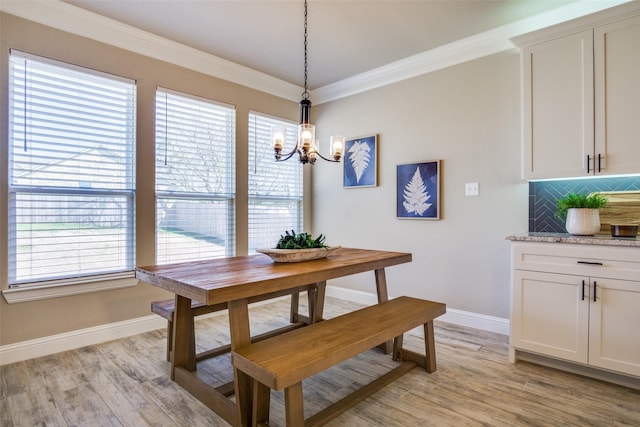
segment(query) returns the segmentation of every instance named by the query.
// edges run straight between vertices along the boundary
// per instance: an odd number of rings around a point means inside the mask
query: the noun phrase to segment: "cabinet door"
[[[513,276],[511,335],[511,347],[582,363],[587,363],[589,302],[588,283],[582,286],[583,278],[576,276],[518,270],[514,270]],[[583,287],[585,294],[582,298]]]
[[[594,32],[595,90],[595,156],[600,155],[601,161],[600,173],[607,174],[640,173],[640,82],[640,16],[596,28]]]
[[[591,278],[592,296],[595,287],[595,302],[591,296],[590,317],[589,352],[589,364],[608,369],[633,375],[640,376],[640,282],[636,282],[601,278]]]
[[[523,65],[523,178],[550,178],[587,176],[587,155],[593,157],[594,146],[593,119],[594,106],[593,91],[593,32],[590,30],[524,48],[522,57]]]

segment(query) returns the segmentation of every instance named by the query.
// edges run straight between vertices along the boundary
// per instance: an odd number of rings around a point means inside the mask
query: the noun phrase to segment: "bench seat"
[[[290,323],[295,324],[303,324],[312,323],[322,318],[322,307],[326,282],[315,283],[255,297],[249,299],[249,303],[254,303],[284,296],[291,295]],[[196,362],[230,351],[230,346],[225,346],[195,354],[195,333],[194,318],[200,316],[221,311],[227,309],[227,303],[207,305],[192,299],[191,306],[191,319],[190,344],[191,352],[189,365],[191,370],[195,369]],[[167,320],[167,336],[166,359],[170,362],[173,345],[173,321],[175,309],[175,298],[151,302],[151,311]],[[308,297],[309,317],[299,314],[299,296],[300,292],[307,292]],[[272,334],[265,334],[265,337]]]
[[[287,426],[312,425],[335,417],[363,398],[362,394],[338,402],[305,422],[303,415],[302,389],[301,384],[303,380],[387,341],[394,338],[393,359],[410,363],[409,367],[401,365],[384,377],[382,387],[419,364],[428,372],[434,372],[436,368],[433,320],[446,312],[445,304],[404,296],[349,313],[236,349],[231,353],[234,367],[253,379],[254,413],[256,423],[268,423],[268,389],[285,390],[285,406]],[[425,356],[402,348],[402,334],[422,324],[425,334]],[[381,387],[373,386],[369,395]]]

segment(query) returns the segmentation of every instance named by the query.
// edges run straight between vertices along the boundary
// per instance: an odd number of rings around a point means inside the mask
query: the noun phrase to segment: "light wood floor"
[[[432,375],[417,368],[331,422],[329,426],[396,426],[400,427],[423,426],[640,426],[640,391],[523,362],[511,365],[507,360],[507,337],[439,322],[435,324],[438,370]],[[165,360],[165,330],[159,330],[127,338],[0,367],[0,426],[223,426],[228,425],[168,378],[169,364]],[[304,382],[305,412],[308,416],[392,367],[395,362],[375,349]],[[288,318],[288,301],[282,300],[251,309],[252,332],[260,332],[285,324]],[[228,342],[226,315],[197,320],[198,344],[204,349]],[[228,356],[200,364],[198,374],[211,383],[222,383],[230,377],[216,373],[222,367],[229,368]],[[358,307],[354,304],[328,297],[324,317],[330,317]],[[272,426],[283,426],[283,397],[281,392],[272,392]],[[404,345],[418,351],[424,348],[420,338],[407,336]]]

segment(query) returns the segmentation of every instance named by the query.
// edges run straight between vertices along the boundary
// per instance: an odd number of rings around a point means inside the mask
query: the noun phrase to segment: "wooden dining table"
[[[270,294],[276,294],[309,284],[319,284],[319,290],[311,303],[316,305],[316,316],[322,318],[324,299],[324,286],[328,280],[370,271],[374,272],[378,302],[387,301],[388,297],[385,268],[412,261],[411,253],[349,248],[338,248],[325,258],[294,263],[277,263],[264,254],[249,255],[163,265],[140,267],[136,269],[136,276],[139,280],[167,290],[175,294],[175,309],[173,327],[173,350],[171,360],[171,378],[232,425],[247,426],[252,423],[252,396],[249,378],[240,371],[233,369],[235,402],[231,399],[198,377],[189,365],[191,318],[190,310],[192,300],[209,305],[226,303],[228,308],[231,349],[239,348],[252,343],[249,318],[249,299]],[[386,343],[386,353],[391,351],[390,343]]]

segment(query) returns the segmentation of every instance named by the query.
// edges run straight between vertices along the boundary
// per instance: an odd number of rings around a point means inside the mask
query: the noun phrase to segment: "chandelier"
[[[307,0],[304,3],[304,91],[302,94],[302,99],[299,103],[300,109],[300,123],[298,126],[298,132],[296,144],[291,151],[285,154],[282,153],[286,139],[286,128],[279,126],[272,127],[271,132],[271,143],[275,153],[275,161],[285,161],[291,158],[297,153],[302,164],[308,163],[313,165],[318,157],[331,162],[339,162],[342,156],[345,138],[340,136],[332,136],[330,140],[330,152],[333,159],[326,158],[320,153],[318,148],[319,144],[315,137],[315,125],[310,123],[310,112],[312,103],[309,99],[309,93],[307,88],[308,70],[308,60],[307,5]]]

